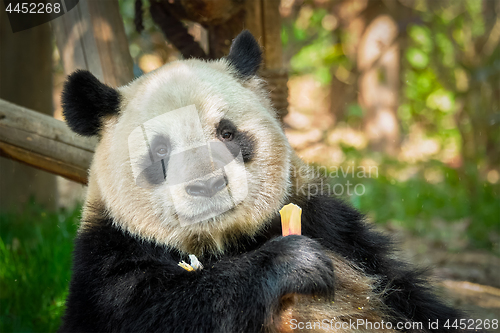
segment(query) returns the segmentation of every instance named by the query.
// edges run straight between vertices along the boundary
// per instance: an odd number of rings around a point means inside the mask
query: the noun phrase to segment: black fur
[[[244,163],[250,162],[254,156],[255,140],[251,134],[238,130],[234,124],[228,119],[222,119],[217,126],[216,131],[218,137],[225,143],[227,148],[232,154],[236,158],[241,152]],[[230,132],[234,134],[231,140],[224,140],[221,136],[223,132]]]
[[[280,236],[279,219],[270,220],[271,226],[256,237],[241,237],[237,247],[232,247],[220,258],[209,255],[199,258],[206,268],[199,271],[189,272],[177,266],[178,262],[187,259],[175,251],[137,239],[117,229],[111,220],[104,217],[91,221],[95,226],[80,233],[76,241],[73,274],[64,322],[60,332],[91,331],[204,332],[260,332],[278,306],[279,297],[292,292],[332,296],[334,280],[331,264],[323,249],[328,249],[358,264],[370,275],[382,278],[379,288],[394,317],[393,323],[404,321],[422,322],[425,328],[429,321],[439,320],[440,327],[436,330],[424,330],[424,332],[450,332],[443,327],[446,320],[466,318],[437,299],[425,285],[421,275],[390,257],[390,243],[387,238],[373,231],[362,219],[362,215],[337,199],[319,197],[299,198],[294,201],[302,205],[302,236]]]
[[[101,126],[102,117],[106,115],[116,114],[119,112],[120,100],[120,95],[118,91],[102,83],[92,74],[88,71],[84,70],[77,70],[69,76],[63,88],[62,97],[63,114],[69,127],[75,132],[81,135],[88,136],[92,136],[99,133]]]
[[[227,58],[232,66],[236,69],[238,74],[243,78],[247,78],[256,74],[262,61],[262,53],[258,43],[253,36],[248,30],[243,30],[234,40],[231,46],[229,54]]]
[[[110,219],[103,218],[92,222],[98,225],[80,233],[76,241],[74,253],[73,276],[70,286],[70,294],[67,300],[67,309],[60,332],[210,332],[245,333],[260,332],[269,315],[277,308],[280,297],[291,292],[332,296],[334,281],[333,266],[318,242],[303,236],[278,237],[264,242],[264,236],[254,239],[244,239],[240,247],[230,250],[222,258],[206,257],[199,258],[206,267],[200,271],[188,272],[177,265],[182,260],[188,260],[176,251],[134,238],[117,229]]]

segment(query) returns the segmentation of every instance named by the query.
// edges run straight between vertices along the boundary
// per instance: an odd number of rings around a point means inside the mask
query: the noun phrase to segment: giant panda
[[[300,332],[446,332],[445,323],[463,318],[462,314],[438,299],[420,273],[394,258],[390,240],[365,222],[362,214],[339,199],[303,192],[304,184],[324,184],[291,149],[261,79],[255,76],[262,60],[259,45],[247,30],[234,40],[227,57],[214,61],[191,59],[170,63],[117,89],[105,85],[87,71],[80,70],[67,77],[62,96],[65,120],[73,131],[83,136],[98,136],[99,140],[89,172],[88,191],[75,244],[72,276],[61,332]],[[281,236],[279,210],[288,202],[302,207],[302,235]],[[193,261],[190,271],[178,263]]]

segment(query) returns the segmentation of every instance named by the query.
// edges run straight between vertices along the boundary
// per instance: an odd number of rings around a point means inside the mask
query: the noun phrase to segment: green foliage
[[[427,67],[429,63],[429,56],[422,50],[414,47],[410,47],[406,52],[406,57],[411,65],[415,68],[418,69],[423,69]]]
[[[453,44],[444,34],[439,32],[432,36],[429,27],[414,25],[408,28],[408,34],[410,38],[410,45],[406,51],[407,67],[403,62],[403,74],[405,81],[403,92],[404,96],[404,102],[401,107],[403,116],[401,120],[404,129],[408,130],[412,124],[418,123],[424,126],[430,135],[440,136],[441,132],[440,124],[448,115],[446,114],[456,110],[455,100],[457,91],[446,89],[442,84],[436,71],[436,60],[444,67],[451,67],[455,65]]]
[[[431,32],[429,28],[424,26],[413,25],[415,26],[411,26],[408,30],[408,34],[415,43],[419,46],[422,51],[427,53],[432,51],[434,44],[431,37]]]
[[[409,43],[405,53],[405,58],[407,62],[402,64],[402,73],[404,80],[403,100],[405,105],[406,116],[403,120],[403,128],[407,128],[413,123],[421,123],[423,114],[428,124],[439,124],[446,113],[456,111],[459,106],[455,102],[458,98],[462,98],[464,92],[469,93],[477,93],[469,90],[472,77],[488,72],[482,80],[496,71],[485,71],[493,63],[498,62],[498,54],[493,53],[489,58],[479,54],[472,58],[471,53],[477,47],[475,38],[485,38],[486,27],[483,9],[487,2],[478,0],[465,0],[452,2],[421,14],[424,24],[412,24],[407,29]],[[426,126],[427,130],[437,135],[440,133],[440,126]]]
[[[491,184],[480,179],[477,173],[468,177],[473,178],[476,185],[476,194],[472,198],[469,192],[469,186],[463,176],[456,170],[436,161],[420,165],[416,174],[406,180],[399,180],[389,174],[401,172],[411,166],[402,164],[385,158],[384,161],[370,177],[353,177],[348,172],[347,177],[330,178],[332,185],[338,183],[344,184],[348,181],[354,186],[362,183],[362,194],[360,186],[357,196],[352,192],[348,199],[355,207],[368,214],[375,222],[384,224],[390,222],[394,222],[423,237],[432,237],[451,249],[455,248],[456,244],[448,244],[447,239],[449,231],[443,232],[442,228],[448,226],[453,229],[454,224],[466,223],[465,234],[461,236],[466,239],[470,247],[487,249],[500,255],[500,248],[498,242],[500,235],[500,186]],[[429,182],[424,175],[426,170],[442,175],[442,179],[434,183]],[[359,158],[359,152],[349,151],[350,156]],[[445,222],[440,226],[433,224],[437,221]],[[349,166],[345,164],[344,171]]]
[[[312,73],[321,84],[328,84],[331,80],[331,69],[342,65],[348,69],[352,69],[352,64],[346,57],[343,52],[338,36],[331,30],[331,26],[328,22],[328,14],[326,10],[321,8],[314,8],[308,5],[304,5],[301,9],[296,20],[283,24],[281,33],[282,41],[285,49],[301,46],[291,59],[290,64],[292,74],[299,74]]]
[[[151,37],[153,33],[158,32],[159,30],[154,23],[149,12],[149,5],[147,1],[143,1],[142,8],[143,12],[142,21],[144,29],[141,34],[138,33],[134,22],[135,16],[135,1],[131,0],[119,0],[118,2],[122,19],[124,23],[125,32],[129,43],[129,51],[135,63],[137,63],[140,57],[145,54],[152,52],[154,49],[154,43]],[[136,67],[134,71],[135,76],[139,76],[143,73]]]
[[[335,48],[331,43],[331,38],[325,38],[302,48],[291,60],[291,65],[292,69],[298,72],[313,72],[320,83],[325,84],[331,81],[330,69],[329,68],[333,59],[332,59],[335,55]]]
[[[60,319],[63,313],[65,300],[68,293],[68,285],[70,278],[71,255],[73,247],[73,240],[76,233],[80,209],[50,213],[31,203],[20,214],[0,212],[0,332],[55,332],[60,324]]]

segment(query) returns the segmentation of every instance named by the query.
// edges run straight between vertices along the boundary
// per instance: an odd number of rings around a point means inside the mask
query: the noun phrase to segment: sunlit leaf
[[[459,46],[463,48],[464,44],[464,33],[462,28],[461,27],[457,27],[453,32],[452,35],[455,41]]]
[[[325,64],[332,64],[338,62],[340,57],[344,56],[342,45],[339,43],[336,44],[331,46],[326,50],[324,57]]]
[[[331,82],[331,73],[329,68],[327,67],[319,67],[314,73],[319,82],[324,85],[330,82]]]
[[[422,51],[429,52],[432,50],[433,43],[431,37],[431,33],[429,29],[429,28],[422,26],[418,25],[414,25],[409,28],[409,35],[420,47]]]
[[[324,9],[318,9],[320,10],[315,10],[312,15],[310,20],[312,25],[313,24],[316,27],[320,27],[323,19],[327,13],[328,12]]]
[[[452,67],[455,65],[454,50],[453,44],[450,39],[446,35],[442,33],[437,33],[435,39],[436,37],[436,42],[443,56],[442,61],[443,64],[448,67]]]
[[[484,34],[485,30],[484,21],[482,14],[483,1],[475,0],[466,0],[466,8],[468,12],[471,17],[471,27],[472,37],[480,36],[480,35]]]
[[[422,69],[426,68],[429,62],[429,56],[424,52],[420,49],[412,47],[408,49],[406,53],[406,57],[409,62],[413,67],[418,69]]]
[[[421,73],[423,74],[419,75],[416,81],[417,89],[420,94],[425,94],[430,92],[432,88],[432,84],[433,84],[431,75],[425,73]]]
[[[291,65],[292,69],[297,70],[301,70],[323,66],[325,65],[325,60],[336,50],[331,44],[331,40],[318,40],[302,48],[291,60]]]
[[[296,26],[298,25],[294,25],[293,29],[293,33],[296,40],[301,41],[306,39],[307,35],[306,30],[300,28]]]
[[[429,95],[426,101],[426,105],[430,108],[435,110],[439,110],[445,112],[451,112],[454,108],[454,97],[452,93],[443,89],[438,89]]]

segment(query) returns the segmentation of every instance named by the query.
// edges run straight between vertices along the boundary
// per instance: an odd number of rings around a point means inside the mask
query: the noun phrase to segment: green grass
[[[418,171],[406,180],[399,181],[387,171],[398,169],[403,170],[406,166],[400,163],[393,163],[386,161],[379,166],[379,177],[361,178],[332,179],[331,184],[344,183],[348,179],[354,184],[363,184],[365,193],[359,196],[354,195],[349,197],[351,203],[378,223],[394,222],[420,236],[429,237],[442,243],[449,249],[461,250],[465,248],[449,243],[457,238],[456,233],[463,232],[462,238],[466,239],[468,248],[477,248],[489,250],[500,256],[500,184],[492,184],[482,178],[474,171],[464,175],[457,170],[436,161],[431,161],[417,166]],[[425,172],[430,170],[441,175],[441,180],[431,184],[424,176]]]
[[[447,171],[449,177],[437,184],[431,184],[419,177],[403,182],[392,181],[389,177],[382,177],[376,182],[372,182],[367,190],[367,194],[361,198],[361,208],[366,211],[374,211],[377,221],[397,220],[403,222],[403,225],[420,233],[431,232],[433,227],[432,222],[439,218],[451,224],[467,219],[469,220],[466,232],[475,247],[492,248],[494,239],[489,239],[489,234],[493,231],[500,235],[500,203],[498,189],[485,181],[473,196],[464,185],[457,181],[458,177],[453,171]]]
[[[31,203],[20,214],[0,212],[0,332],[53,332],[58,329],[64,309],[64,304],[68,291],[68,285],[70,278],[71,256],[73,245],[73,240],[76,233],[80,209],[50,213]]]

